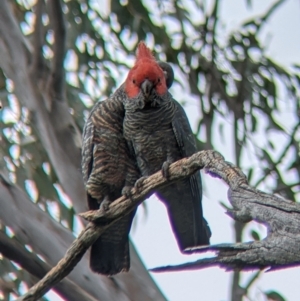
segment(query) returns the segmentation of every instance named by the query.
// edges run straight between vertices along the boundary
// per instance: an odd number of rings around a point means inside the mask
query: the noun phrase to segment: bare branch
[[[153,192],[153,190],[168,184],[172,181],[185,177],[195,172],[204,165],[208,166],[212,164],[216,165],[218,159],[223,159],[217,152],[201,152],[189,158],[181,160],[170,165],[170,180],[168,181],[163,177],[160,171],[144,180],[141,191],[132,188],[130,200],[123,196],[112,203],[107,211],[98,210],[80,214],[88,220],[98,221],[97,225],[93,223],[89,223],[76,240],[72,244],[67,251],[65,255],[53,269],[41,280],[35,285],[22,297],[17,299],[26,301],[38,299],[49,290],[58,282],[71,272],[72,270],[80,260],[86,251],[106,229],[120,218],[132,210],[143,200]]]
[[[285,0],[278,0],[270,6],[270,7],[264,15],[262,16],[257,25],[258,25],[257,31],[259,31],[262,27],[262,26],[271,16],[278,8],[281,5],[285,2],[287,1]]]
[[[170,165],[169,172],[170,177],[167,181],[160,171],[144,180],[141,189],[132,188],[130,200],[124,196],[111,203],[107,211],[101,210],[89,211],[80,215],[88,220],[92,221],[72,244],[63,259],[38,283],[29,290],[27,294],[18,300],[35,300],[40,297],[70,272],[79,261],[91,244],[111,225],[118,219],[127,214],[158,188],[167,185],[171,182],[187,177],[204,167],[205,171],[210,175],[224,180],[229,186],[229,196],[233,209],[229,209],[227,213],[236,220],[246,222],[253,219],[268,226],[270,235],[264,240],[247,243],[223,244],[191,249],[195,252],[203,253],[209,251],[217,252],[217,257],[201,259],[197,261],[176,266],[172,266],[153,269],[152,271],[170,271],[193,270],[214,266],[220,266],[228,270],[237,269],[251,269],[255,268],[262,269],[268,267],[275,268],[300,265],[300,255],[298,251],[300,243],[300,205],[273,195],[269,195],[250,187],[245,176],[237,167],[225,161],[223,157],[216,151],[201,151],[188,158],[180,160]]]
[[[133,208],[157,189],[183,178],[189,176],[205,166],[206,170],[214,174],[214,166],[217,167],[220,162],[224,162],[222,157],[218,152],[212,151],[201,151],[188,158],[183,159],[171,164],[169,169],[170,173],[170,177],[166,180],[160,171],[144,179],[142,188],[137,191],[134,187],[132,190],[132,195],[130,199],[127,199],[123,196],[111,203],[107,211],[100,210],[94,211],[88,211],[79,215],[89,221],[97,222],[101,222],[117,218],[125,213],[129,213]],[[246,181],[244,174],[239,169],[234,167],[227,162],[228,166],[225,174],[220,174],[220,177],[227,181],[229,181],[233,176],[226,174],[234,172],[239,173],[240,177]]]
[[[231,201],[235,208],[229,213],[236,219],[241,219],[245,221],[253,219],[268,226],[269,230],[269,234],[267,238],[262,241],[258,241],[246,243],[228,244],[222,244],[196,249],[193,251],[201,253],[211,251],[217,253],[217,257],[199,260],[175,266],[168,266],[152,269],[152,271],[159,272],[170,271],[197,270],[216,265],[227,270],[248,270],[269,268],[273,270],[288,267],[296,266],[300,264],[300,256],[298,251],[300,243],[299,228],[299,204],[294,204],[274,196],[264,194],[254,189],[249,190],[245,185],[238,191],[229,191]]]
[[[245,286],[246,293],[249,289],[253,284],[260,276],[262,272],[261,271],[257,271],[250,279],[246,285]]]
[[[0,253],[5,257],[17,263],[24,269],[39,279],[43,277],[52,267],[37,257],[34,253],[31,253],[24,248],[23,245],[16,240],[8,237],[2,232],[0,230]],[[77,285],[71,281],[65,278],[61,283],[57,284],[54,288],[57,293],[63,298],[67,300],[78,301],[86,300],[89,301],[96,301],[97,299],[93,297],[83,290]]]

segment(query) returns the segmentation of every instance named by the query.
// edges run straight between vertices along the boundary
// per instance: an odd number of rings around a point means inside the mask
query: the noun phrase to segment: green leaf
[[[255,241],[259,241],[260,240],[260,236],[259,233],[254,230],[251,231],[251,236]]]
[[[274,97],[275,99],[277,96],[277,91],[276,86],[274,80],[269,80],[266,78],[264,78],[264,88],[268,93],[269,95]]]
[[[247,178],[249,183],[251,183],[251,181],[253,174],[253,168],[250,168],[248,171],[248,173]]]
[[[228,207],[229,206],[222,201],[219,201],[219,203],[221,206],[222,207],[225,209],[227,210],[225,211],[229,210],[232,210],[232,208]]]
[[[269,291],[264,293],[265,295],[268,299],[268,301],[286,301],[286,300],[281,294],[276,291]]]
[[[252,123],[251,132],[256,132],[257,130],[257,119],[255,115],[253,114],[252,113],[251,118]]]

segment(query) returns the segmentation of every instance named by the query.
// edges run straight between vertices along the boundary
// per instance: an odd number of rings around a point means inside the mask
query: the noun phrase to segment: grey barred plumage
[[[125,111],[124,126],[124,136],[128,143],[132,155],[136,156],[137,164],[142,176],[148,176],[160,170],[167,177],[169,164],[180,159],[191,155],[197,152],[195,140],[185,112],[179,103],[173,99],[167,90],[172,84],[173,75],[163,65],[156,62],[151,52],[144,43],[140,43],[138,47],[136,64],[130,71],[125,82],[125,90],[127,97],[124,103]],[[171,184],[156,192],[167,208],[173,231],[181,252],[190,252],[186,249],[197,246],[209,244],[210,230],[202,214],[202,186],[199,172],[188,178]],[[168,75],[169,81],[163,78],[164,73]]]
[[[169,94],[166,95],[166,101],[158,107],[148,107],[150,108],[132,110],[132,104],[136,101],[132,99],[126,99],[124,105],[126,112],[124,122],[124,136],[131,146],[134,151],[139,169],[143,176],[148,176],[161,169],[163,163],[168,156],[168,152],[178,153],[174,160],[180,159],[180,156],[171,124],[176,110],[175,104]]]
[[[131,110],[133,99],[127,99],[125,103],[124,136],[131,146],[129,147],[136,157],[137,163],[142,176],[148,176],[158,171],[162,168],[165,161],[170,163],[191,155],[197,151],[195,141],[185,113],[179,103],[172,99],[169,93],[163,96],[164,100],[160,102],[160,106],[149,107],[143,109]],[[167,207],[172,227],[181,251],[196,246],[209,244],[210,231],[205,220],[203,219],[201,202],[202,196],[202,188],[200,174],[198,173],[187,179],[185,179],[169,185],[167,188],[158,190],[157,194]]]
[[[121,196],[122,190],[133,186],[139,175],[136,165],[131,157],[125,140],[123,136],[123,128],[124,108],[123,106],[124,90],[121,86],[111,97],[106,100],[99,102],[95,105],[90,113],[85,125],[83,133],[82,162],[82,170],[84,182],[87,192],[88,203],[89,209],[94,210],[99,208],[99,205],[103,206]],[[93,245],[91,249],[91,258],[90,263],[92,271],[107,275],[112,275],[129,269],[130,264],[128,235],[135,212],[133,212],[118,221],[107,230]]]

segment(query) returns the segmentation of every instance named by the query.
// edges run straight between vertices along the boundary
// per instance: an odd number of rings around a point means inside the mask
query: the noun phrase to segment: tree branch
[[[229,185],[229,199],[234,208],[228,210],[227,214],[239,221],[247,222],[253,219],[266,225],[269,229],[269,235],[265,240],[247,243],[223,244],[192,249],[200,253],[211,251],[217,252],[217,257],[207,258],[177,266],[172,266],[153,269],[152,271],[193,270],[214,266],[220,266],[228,270],[237,269],[247,269],[271,267],[272,269],[300,264],[300,255],[298,251],[300,243],[300,205],[283,199],[276,196],[267,194],[250,187],[245,176],[240,169],[229,163],[216,151],[201,151],[188,158],[180,160],[170,165],[169,172],[170,177],[167,181],[160,171],[144,180],[140,189],[132,188],[130,199],[123,196],[111,203],[107,211],[102,210],[88,211],[79,215],[91,221],[69,248],[64,257],[44,278],[30,289],[26,295],[18,300],[35,300],[40,297],[59,281],[69,273],[80,260],[90,245],[110,226],[120,218],[130,212],[148,196],[157,189],[167,185],[171,182],[187,177],[204,167],[205,172],[213,176],[224,180]]]
[[[300,255],[298,251],[300,244],[300,205],[296,203],[280,198],[274,195],[269,195],[250,187],[245,182],[238,187],[229,189],[229,199],[234,208],[227,212],[232,218],[245,222],[254,220],[267,226],[269,235],[264,240],[246,243],[228,244],[221,244],[195,249],[193,251],[201,253],[212,251],[218,255],[212,258],[207,258],[175,266],[167,266],[152,269],[152,271],[157,272],[191,270],[196,270],[214,266],[218,266],[227,270],[248,270],[269,268],[269,270],[274,270],[287,267],[296,266],[300,264]]]
[[[7,77],[11,79],[14,83],[15,90],[14,91],[21,105],[26,107],[32,114],[32,124],[38,135],[46,151],[64,190],[72,200],[76,212],[83,212],[87,207],[85,200],[85,191],[82,179],[82,175],[79,169],[81,158],[81,135],[78,130],[72,116],[70,115],[69,108],[65,103],[57,102],[52,102],[52,109],[50,113],[46,109],[42,99],[49,99],[47,91],[39,89],[39,85],[36,84],[37,80],[36,74],[32,74],[32,69],[29,63],[31,60],[32,48],[22,34],[18,25],[13,17],[7,0],[0,1],[0,65]]]

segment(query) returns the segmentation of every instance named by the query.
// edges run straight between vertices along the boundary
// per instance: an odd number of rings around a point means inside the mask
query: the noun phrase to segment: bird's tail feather
[[[128,237],[132,222],[135,212],[131,212],[130,214],[126,216],[119,220],[106,230],[92,246],[91,248],[90,261],[90,266],[93,271],[100,274],[108,275],[112,275],[129,270],[130,266],[129,243]]]
[[[208,245],[211,234],[210,230],[206,221],[203,217],[201,199],[203,193],[193,193],[189,179],[185,179],[169,185],[166,189],[159,190],[159,196],[167,208],[170,222],[180,250],[185,253],[190,253],[191,251],[184,249],[192,248],[197,246]]]

